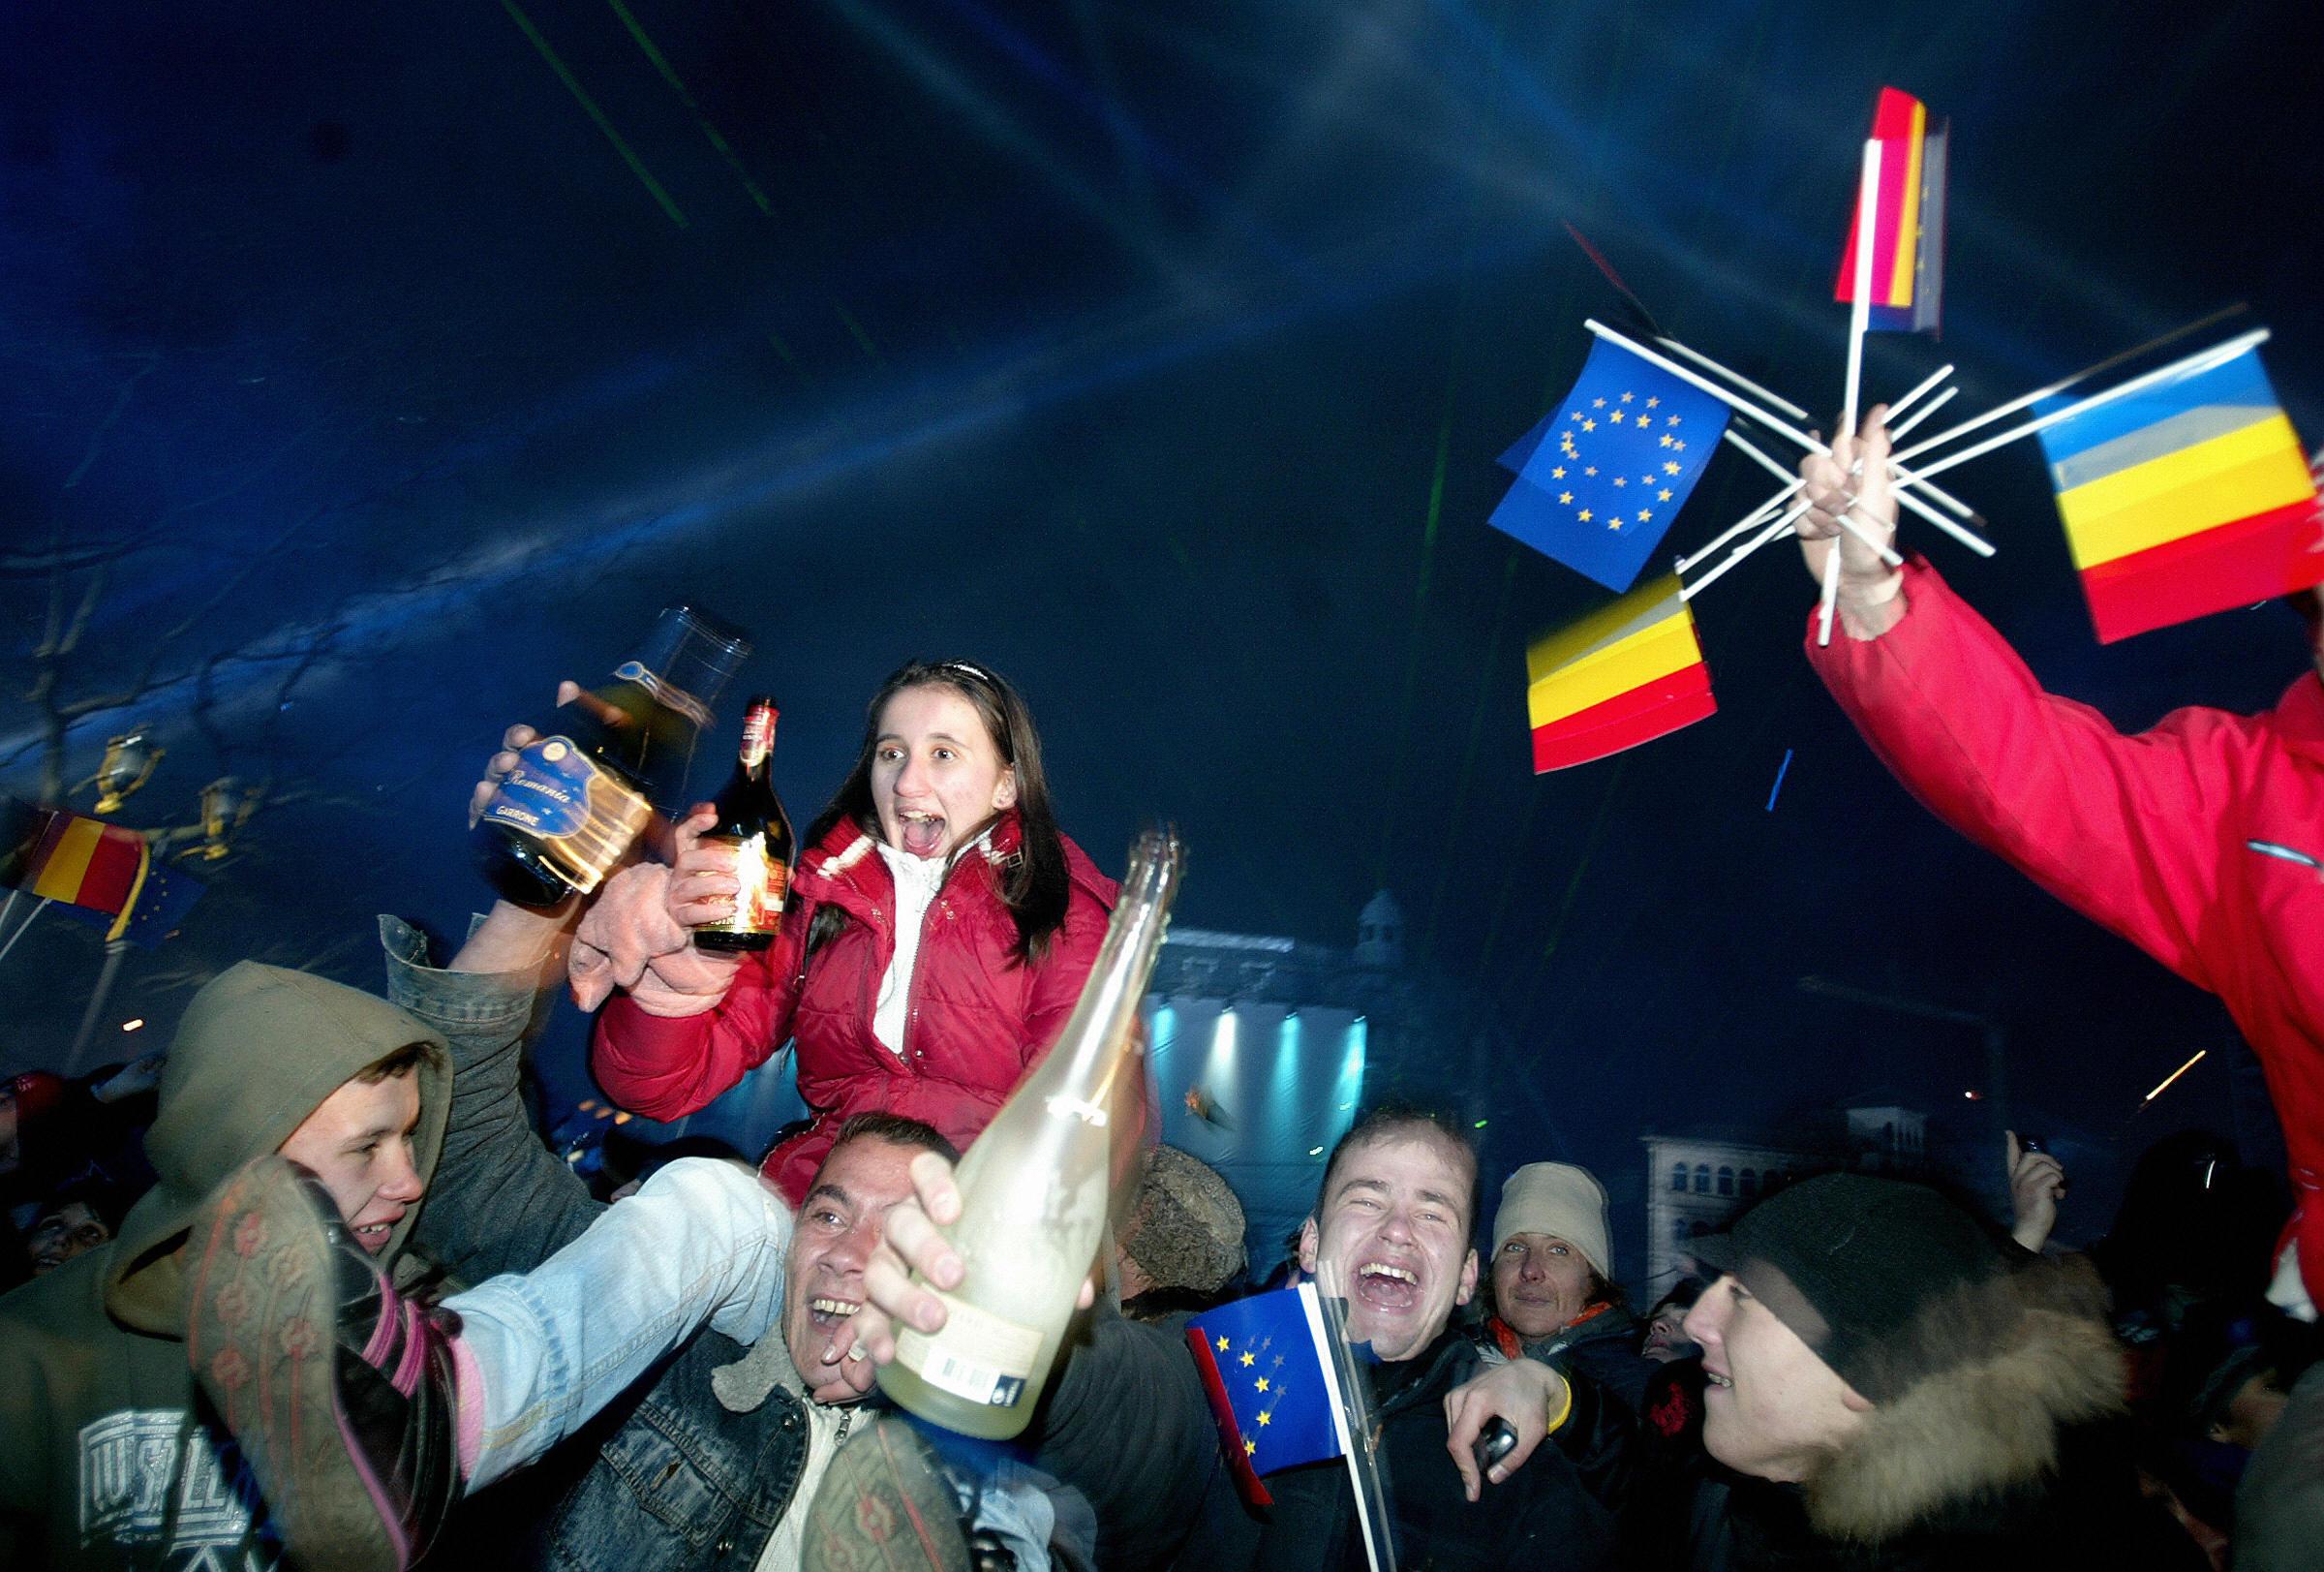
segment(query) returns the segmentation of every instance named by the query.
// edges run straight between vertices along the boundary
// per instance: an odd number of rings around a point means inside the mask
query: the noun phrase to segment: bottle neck
[[[755,775],[762,771],[771,753],[775,735],[777,713],[772,706],[753,705],[746,714],[738,755],[739,765],[745,773]]]

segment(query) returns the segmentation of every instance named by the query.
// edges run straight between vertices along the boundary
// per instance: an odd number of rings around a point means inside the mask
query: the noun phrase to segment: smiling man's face
[[[1338,1154],[1317,1213],[1301,1227],[1300,1267],[1348,1300],[1349,1340],[1369,1342],[1380,1359],[1391,1363],[1416,1357],[1443,1332],[1454,1308],[1467,1303],[1476,1287],[1480,1264],[1469,1241],[1475,1159],[1452,1140],[1428,1125],[1392,1125]]]
[[[819,1402],[853,1402],[865,1393],[841,1377],[848,1363],[826,1365],[822,1356],[836,1341],[843,1351],[852,1338],[846,1324],[864,1303],[864,1263],[882,1239],[888,1211],[913,1193],[907,1167],[919,1149],[873,1135],[862,1135],[842,1143],[826,1158],[798,1213],[786,1262],[784,1334],[790,1357]]]

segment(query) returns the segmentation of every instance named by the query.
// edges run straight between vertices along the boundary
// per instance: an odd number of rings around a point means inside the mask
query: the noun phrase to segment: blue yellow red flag
[[[2180,374],[2063,419],[2039,431],[2071,552],[2101,643],[2324,583],[2324,529],[2315,483],[2300,442],[2252,348],[2219,360],[2195,360]]]
[[[1493,526],[1614,591],[1628,590],[1675,518],[1716,449],[1728,414],[1726,405],[1610,341],[1599,339],[1567,398],[1499,458],[1518,478],[1489,518]]]
[[[1247,1498],[1262,1506],[1272,1502],[1258,1475],[1344,1456],[1350,1449],[1346,1414],[1317,1289],[1311,1283],[1244,1298],[1204,1312],[1184,1332],[1208,1396],[1226,1458]]]

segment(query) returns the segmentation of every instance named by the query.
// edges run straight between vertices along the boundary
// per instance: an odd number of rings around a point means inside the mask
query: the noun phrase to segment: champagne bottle
[[[770,759],[779,710],[771,697],[756,694],[748,706],[736,769],[713,802],[718,820],[703,836],[735,847],[738,886],[734,910],[728,917],[698,926],[693,933],[698,947],[720,951],[757,951],[771,945],[784,909],[796,844],[791,822],[772,784]]]
[[[672,606],[662,611],[641,655],[616,668],[609,683],[560,706],[483,809],[472,837],[472,858],[496,894],[521,905],[550,908],[574,893],[590,893],[620,861],[657,806],[666,812],[678,804],[695,740],[725,682],[750,649],[746,636],[687,606]]]
[[[1149,831],[1135,845],[1110,927],[1082,996],[1056,1045],[1012,1095],[964,1156],[957,1175],[963,1212],[946,1235],[966,1269],[960,1288],[938,1294],[949,1310],[946,1326],[933,1336],[900,1328],[896,1361],[876,1373],[889,1398],[920,1416],[969,1435],[1005,1440],[1024,1430],[1053,1369],[1061,1339],[1106,1232],[1116,1139],[1128,1136],[1141,1101],[1144,1056],[1138,1047],[1137,1015],[1180,878],[1183,852],[1174,833]]]

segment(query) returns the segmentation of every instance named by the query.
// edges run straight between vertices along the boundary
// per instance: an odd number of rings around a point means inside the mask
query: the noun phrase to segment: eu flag
[[[1315,1286],[1306,1284],[1249,1297],[1207,1311],[1186,1327],[1185,1335],[1210,1401],[1228,1461],[1248,1498],[1263,1506],[1272,1502],[1256,1476],[1346,1454],[1347,1438],[1338,1388]]]
[[[1616,592],[1629,590],[1705,469],[1728,417],[1725,404],[1617,345],[1599,339],[1568,398],[1500,457],[1519,477],[1491,516],[1493,526]]]
[[[114,916],[73,906],[58,906],[57,911],[107,931],[108,938],[124,938],[142,947],[153,948],[174,933],[208,886],[178,870],[165,870],[159,863],[150,865],[128,909]]]

